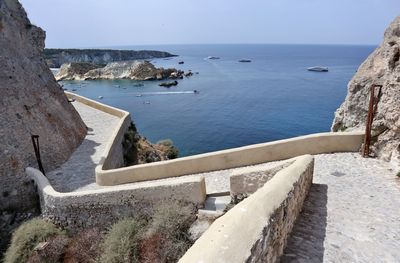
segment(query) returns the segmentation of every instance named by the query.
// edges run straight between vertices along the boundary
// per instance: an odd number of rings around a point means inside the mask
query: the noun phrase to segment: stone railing
[[[186,253],[179,262],[184,263],[201,262],[205,263],[220,262],[232,263],[253,262],[276,262],[282,254],[289,234],[297,217],[302,209],[303,203],[312,183],[314,163],[313,157],[309,155],[297,157],[292,164],[277,173],[263,186],[253,194],[236,205],[223,216],[217,219]]]
[[[199,176],[187,178],[175,178],[167,180],[124,185],[112,186],[101,189],[62,193],[55,191],[45,176],[39,170],[32,168],[26,168],[27,175],[34,180],[37,186],[41,205],[42,216],[49,219],[56,224],[70,230],[74,230],[91,227],[99,227],[103,228],[122,218],[135,215],[135,213],[158,202],[166,200],[176,200],[200,206],[204,203],[206,196],[206,191],[204,178]]]
[[[359,150],[363,140],[364,132],[344,132],[342,133],[319,133],[282,140],[236,148],[197,155],[165,161],[115,169],[106,170],[99,165],[96,169],[96,182],[100,185],[113,185],[166,178],[184,175],[200,173],[251,165],[261,163],[287,159],[306,154],[314,154],[338,152],[353,152]]]

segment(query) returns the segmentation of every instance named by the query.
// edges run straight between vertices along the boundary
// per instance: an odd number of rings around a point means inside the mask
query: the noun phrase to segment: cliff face
[[[73,107],[67,100],[62,90],[55,80],[53,75],[46,64],[42,53],[44,48],[45,32],[41,29],[31,24],[23,8],[17,0],[0,0],[0,118],[0,210],[7,209],[21,210],[25,208],[31,208],[36,197],[29,179],[25,177],[24,169],[28,166],[38,167],[31,140],[31,134],[40,135],[40,147],[42,160],[45,170],[49,171],[64,162],[81,142],[86,134],[86,128],[80,117]]]
[[[143,50],[139,51],[127,50],[119,50],[97,49],[45,49],[44,53],[45,55],[46,61],[50,68],[59,68],[62,64],[66,63],[77,62],[86,62],[98,64],[106,64],[112,62],[118,61],[135,60],[147,59],[160,58],[172,57],[176,55],[161,51]]]
[[[92,63],[78,62],[63,64],[55,77],[58,80],[76,80],[113,79],[151,80],[160,80],[168,78],[183,78],[184,72],[171,68],[172,69],[156,68],[152,63],[145,61],[122,61],[120,62],[111,62],[105,66],[97,65]]]
[[[372,152],[381,159],[392,162],[395,165],[400,167],[400,17],[397,17],[391,24],[384,34],[384,39],[382,43],[366,60],[360,67],[355,75],[348,85],[348,93],[344,102],[336,112],[332,127],[332,131],[364,129],[368,111],[369,93],[369,89],[372,84],[382,84],[382,94],[373,123],[372,129],[374,137],[373,140]]]

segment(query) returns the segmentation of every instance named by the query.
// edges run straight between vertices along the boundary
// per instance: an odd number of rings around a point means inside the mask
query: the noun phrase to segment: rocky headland
[[[341,131],[364,130],[368,112],[369,92],[371,85],[376,84],[383,85],[380,99],[372,126],[373,140],[372,153],[385,161],[389,161],[396,166],[400,167],[400,15],[391,24],[384,34],[384,39],[380,46],[362,63],[357,72],[348,85],[348,92],[345,100],[335,114],[335,118],[332,125],[332,131]]]
[[[97,64],[105,64],[116,61],[137,60],[174,57],[175,55],[163,51],[143,50],[138,51],[130,50],[122,50],[100,49],[45,49],[44,54],[46,62],[50,68],[59,68],[62,64],[66,63],[77,62],[87,62]]]
[[[127,79],[144,81],[145,80],[181,79],[188,74],[183,71],[172,68],[165,69],[156,67],[151,63],[147,61],[142,61],[134,60],[132,61],[126,61],[112,62],[105,65],[83,62],[75,62],[63,64],[58,72],[55,76],[56,80],[85,80],[106,79],[110,80],[117,79]]]

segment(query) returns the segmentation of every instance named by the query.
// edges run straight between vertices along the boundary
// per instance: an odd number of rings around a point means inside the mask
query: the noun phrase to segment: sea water
[[[186,71],[199,72],[190,77],[179,80],[177,86],[168,88],[157,86],[161,81],[146,81],[142,82],[127,80],[63,81],[64,88],[95,100],[129,111],[140,133],[153,142],[170,138],[180,150],[180,156],[184,156],[282,139],[313,133],[329,131],[336,110],[344,100],[347,90],[347,84],[359,66],[374,49],[373,46],[317,45],[167,45],[163,46],[148,46],[112,47],[122,49],[149,49],[167,51],[180,57],[150,60],[158,67],[172,67]],[[306,69],[312,66],[327,66],[330,72],[311,72]],[[239,63],[239,59],[250,59],[251,63]],[[206,59],[208,56],[221,57],[217,60]],[[184,64],[177,63],[184,60]]]

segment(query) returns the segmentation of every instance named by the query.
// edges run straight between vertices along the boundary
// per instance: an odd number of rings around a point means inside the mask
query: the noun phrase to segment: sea
[[[335,45],[282,45],[262,44],[224,45],[177,45],[109,47],[116,49],[151,50],[167,51],[179,57],[150,60],[155,66],[167,68],[171,67],[199,74],[177,81],[179,85],[168,88],[158,86],[161,81],[104,80],[82,81],[63,81],[64,88],[92,99],[129,111],[140,133],[154,143],[164,139],[171,139],[178,148],[181,156],[187,156],[247,145],[266,142],[319,132],[329,132],[335,111],[345,99],[348,83],[359,66],[377,46]],[[306,69],[313,66],[327,66],[330,72],[311,72]],[[240,63],[241,58],[251,60],[249,63]],[[207,59],[208,55],[221,58],[216,60]]]

